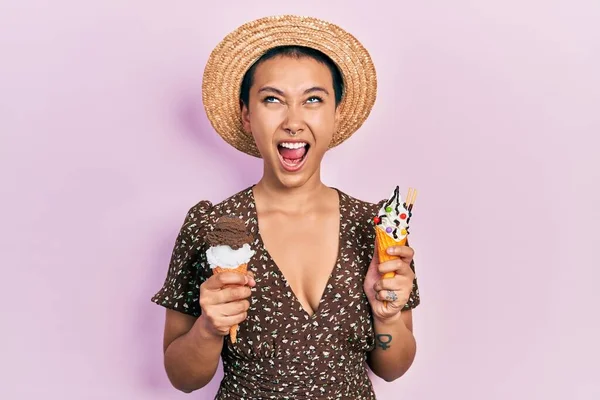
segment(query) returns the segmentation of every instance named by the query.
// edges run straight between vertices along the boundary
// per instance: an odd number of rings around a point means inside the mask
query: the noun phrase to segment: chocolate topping
[[[399,208],[400,204],[399,203],[400,195],[399,190],[399,186],[396,186],[396,187],[392,196],[385,204],[384,207],[389,207],[392,203],[396,202],[394,209],[397,216],[399,213]],[[383,220],[384,218],[388,218],[387,215],[383,215],[379,217],[379,221],[380,222],[375,225],[379,225],[383,224]],[[394,230],[394,236],[396,236],[396,232]],[[396,225],[399,225],[399,222],[396,222]]]
[[[207,241],[210,246],[229,245],[234,251],[240,248],[245,244],[250,244],[252,241],[252,237],[248,232],[245,223],[239,218],[228,216],[221,216],[216,222],[213,230],[207,234]]]

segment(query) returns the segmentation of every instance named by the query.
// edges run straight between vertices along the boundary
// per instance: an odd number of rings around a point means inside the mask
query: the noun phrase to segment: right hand
[[[213,275],[202,284],[200,288],[200,297],[199,301],[202,312],[200,318],[210,334],[217,336],[224,336],[228,334],[231,327],[244,321],[247,316],[247,311],[250,305],[249,298],[251,294],[251,288],[256,285],[252,273],[248,271],[248,275],[243,275],[231,272],[225,272]]]

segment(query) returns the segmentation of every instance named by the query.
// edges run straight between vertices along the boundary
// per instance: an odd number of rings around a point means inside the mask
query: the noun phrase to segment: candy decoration
[[[390,227],[387,227],[386,230],[387,233],[390,233],[394,230]]]
[[[393,210],[393,208],[389,206],[385,208],[385,209],[387,213],[391,213]]]
[[[404,228],[401,232],[402,235],[406,235],[407,234],[407,230],[405,229]]]
[[[381,221],[382,220],[378,217],[374,217],[374,222],[375,224],[379,224]]]
[[[405,219],[407,218],[407,215],[404,213],[403,212],[400,216],[400,218],[404,220]]]

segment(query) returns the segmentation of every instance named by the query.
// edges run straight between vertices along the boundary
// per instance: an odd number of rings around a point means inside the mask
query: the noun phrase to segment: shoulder
[[[184,227],[191,230],[198,229],[212,229],[212,226],[219,217],[226,214],[248,214],[252,203],[251,188],[247,188],[234,194],[227,198],[217,203],[205,199],[201,200],[192,206],[187,212]]]
[[[370,246],[373,242],[374,238],[373,219],[378,213],[381,206],[385,201],[372,202],[359,199],[351,195],[340,191],[340,211],[343,218],[343,227],[344,231],[349,232],[357,240],[359,245],[364,246]]]
[[[342,191],[338,190],[340,194],[340,208],[342,213],[348,216],[353,216],[361,220],[369,220],[376,216],[381,206],[386,200],[381,200],[376,202],[372,202],[359,199]]]

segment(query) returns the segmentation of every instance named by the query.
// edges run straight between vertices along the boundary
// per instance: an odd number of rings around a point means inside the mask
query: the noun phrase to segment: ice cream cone
[[[389,248],[395,246],[403,246],[407,245],[408,229],[408,223],[412,214],[411,212],[416,196],[416,192],[409,188],[409,193],[405,202],[402,201],[398,186],[397,186],[389,199],[383,203],[378,213],[373,220],[375,225],[376,241],[376,245],[379,263],[383,263],[392,260],[399,259],[399,257],[386,253]],[[395,272],[388,272],[383,275],[383,279],[395,278]],[[387,307],[387,302],[384,300],[383,305]]]
[[[405,245],[407,240],[406,236],[399,241],[395,240],[390,236],[382,229],[380,227],[376,227],[376,242],[378,253],[378,258],[380,263],[400,258],[398,256],[390,255],[387,252],[388,247],[397,246]],[[389,279],[395,277],[395,272],[388,272],[383,275],[383,279]],[[384,305],[387,309],[387,301],[384,301]]]
[[[235,268],[229,268],[215,267],[213,270],[213,274],[217,274],[225,272],[231,272],[243,275],[247,275],[247,264],[242,264]],[[237,335],[238,325],[236,324],[230,328],[230,339],[232,343],[235,343],[237,339]],[[225,285],[224,288],[225,288],[231,285]]]
[[[246,275],[247,273],[247,264],[242,264],[235,268],[229,268],[215,267],[213,271],[213,274],[223,273],[224,272],[232,272],[237,273],[242,275]]]
[[[396,241],[382,229],[379,227],[375,227],[375,234],[377,246],[377,252],[379,255],[379,264],[383,263],[387,261],[394,260],[398,259],[398,256],[393,256],[387,253],[387,249],[394,246],[404,246],[406,243],[406,236],[398,242]]]
[[[381,263],[395,259],[399,258],[398,256],[390,255],[386,252],[389,247],[405,245],[406,241],[406,237],[405,237],[399,241],[394,240],[393,238],[386,233],[383,229],[378,226],[376,229],[376,241],[378,250],[378,254],[379,262]]]

